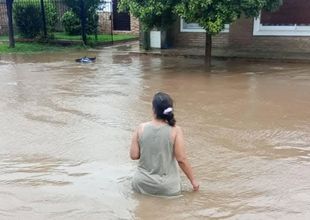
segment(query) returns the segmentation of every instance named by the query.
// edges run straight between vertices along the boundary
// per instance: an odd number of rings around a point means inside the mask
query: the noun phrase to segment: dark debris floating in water
[[[74,60],[77,62],[82,63],[92,63],[96,61],[96,57],[85,57],[87,56]]]

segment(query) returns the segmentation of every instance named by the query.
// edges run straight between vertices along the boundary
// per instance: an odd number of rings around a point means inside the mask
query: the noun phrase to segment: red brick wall
[[[241,19],[232,25],[231,31],[229,35],[229,47],[233,49],[241,51],[245,50],[252,51],[258,51],[265,52],[263,51],[278,52],[310,52],[310,37],[285,36],[253,36],[253,19]]]
[[[100,12],[99,15],[99,32],[102,33],[111,33],[111,22],[110,18],[111,14],[110,12]]]
[[[274,12],[267,12],[263,11],[261,15],[261,22],[262,24],[266,24],[273,25],[271,24],[286,25],[297,24],[301,25],[310,24],[310,18],[309,14],[310,8],[310,1],[308,0],[285,0],[278,10]]]
[[[131,33],[134,34],[139,35],[140,29],[140,24],[138,19],[131,15]]]
[[[99,32],[102,33],[111,33],[111,22],[110,17],[111,13],[107,12],[103,12],[99,14]],[[139,23],[138,19],[132,16],[131,17],[131,30],[129,31],[112,31],[115,33],[125,33],[139,35]]]
[[[193,32],[181,32],[180,29],[180,21],[178,20],[175,24],[171,31],[172,31],[172,36],[171,36],[173,43],[173,47],[204,47],[205,43],[205,33]],[[228,43],[228,33],[221,33],[218,35],[213,37],[213,46],[216,47],[226,47]]]
[[[0,3],[0,35],[7,34],[8,30],[7,23],[7,14],[6,7],[5,3]]]
[[[230,25],[229,33],[222,33],[217,36],[213,37],[213,48],[221,48],[229,50],[232,54],[235,52],[246,52],[254,54],[256,52],[266,53],[270,52],[279,53],[284,52],[288,52],[301,53],[310,52],[310,37],[284,36],[253,36],[253,19],[239,19],[238,21]],[[196,33],[180,32],[180,25],[178,21],[172,30],[173,46],[176,47],[203,47],[205,38],[203,33]]]

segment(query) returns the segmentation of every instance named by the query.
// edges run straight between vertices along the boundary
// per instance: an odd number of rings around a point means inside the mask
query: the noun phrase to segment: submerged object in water
[[[90,58],[85,56],[85,57],[80,58],[75,60],[76,62],[85,63],[92,63],[96,61],[96,57],[94,57]]]

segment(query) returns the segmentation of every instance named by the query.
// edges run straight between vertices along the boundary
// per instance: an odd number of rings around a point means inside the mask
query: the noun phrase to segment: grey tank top
[[[132,185],[134,190],[139,193],[163,196],[172,196],[179,195],[181,191],[181,184],[179,171],[176,159],[175,160],[173,144],[171,141],[171,132],[172,128],[168,125],[158,126],[158,127],[151,124],[146,124],[142,133],[139,138],[140,153],[140,157],[137,171],[136,172],[133,177]]]

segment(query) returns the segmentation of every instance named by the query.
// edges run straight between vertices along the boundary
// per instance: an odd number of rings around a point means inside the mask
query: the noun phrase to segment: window
[[[205,32],[205,30],[196,23],[186,23],[182,18],[180,20],[181,24],[180,23],[181,30],[179,31],[184,32]],[[222,30],[222,33],[225,33],[229,32],[229,24],[226,24],[224,28],[224,30]]]
[[[258,36],[310,36],[310,0],[285,0],[279,10],[273,13],[269,12],[262,12],[258,19],[254,19],[253,35]]]

